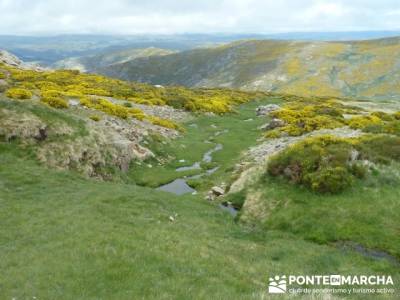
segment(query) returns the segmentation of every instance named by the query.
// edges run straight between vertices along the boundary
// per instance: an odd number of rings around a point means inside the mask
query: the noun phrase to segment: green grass
[[[164,144],[157,142],[151,143],[151,149],[160,157],[164,158],[164,162],[160,164],[153,159],[149,161],[141,166],[133,165],[132,170],[130,175],[137,184],[154,187],[170,182],[177,178],[189,175],[195,175],[215,166],[221,167],[213,175],[205,177],[196,181],[196,187],[202,190],[209,188],[212,183],[216,181],[228,180],[231,175],[234,164],[239,161],[240,155],[251,146],[257,144],[257,138],[262,137],[262,132],[256,128],[268,121],[265,117],[256,118],[255,113],[256,107],[263,104],[280,102],[275,98],[269,98],[263,100],[250,102],[242,105],[237,108],[235,113],[230,113],[220,116],[214,116],[200,115],[185,125],[186,132],[183,137]],[[186,172],[176,172],[175,169],[184,166],[189,166],[196,162],[201,162],[204,153],[215,147],[215,144],[223,144],[223,149],[213,153],[213,165],[202,164],[203,170],[194,170]],[[206,139],[213,143],[205,143]],[[148,168],[148,164],[152,164],[152,168]],[[179,160],[186,160],[180,164]],[[215,136],[219,131],[221,135]],[[250,121],[244,120],[254,119]]]
[[[262,191],[263,195],[261,199],[266,210],[266,217],[260,220],[265,230],[280,230],[292,233],[307,240],[322,244],[334,243],[340,241],[349,241],[358,243],[367,248],[383,251],[395,257],[400,261],[400,200],[400,191],[399,182],[390,176],[380,174],[366,180],[358,180],[354,187],[336,195],[314,193],[304,188],[286,182],[282,179],[274,179],[268,176],[258,184],[258,189]]]
[[[88,133],[84,121],[75,116],[75,114],[69,113],[65,113],[65,111],[61,111],[41,104],[33,103],[26,101],[11,100],[3,96],[5,95],[0,94],[0,109],[5,109],[17,112],[18,114],[28,113],[32,114],[47,124],[49,128],[55,128],[64,125],[68,126],[73,129],[73,133],[69,135],[64,135],[56,137],[51,137],[53,140],[58,138],[60,140],[70,139],[74,139],[77,137],[86,136]]]
[[[399,279],[399,269],[387,261],[369,259],[355,253],[303,240],[302,236],[286,230],[258,231],[236,224],[228,214],[223,212],[213,205],[192,195],[179,197],[136,186],[87,180],[74,173],[49,170],[39,165],[13,144],[0,144],[0,299],[119,299],[256,299],[267,297],[266,288],[268,277],[277,274],[392,274],[396,283]],[[174,223],[169,220],[169,216],[178,214]]]

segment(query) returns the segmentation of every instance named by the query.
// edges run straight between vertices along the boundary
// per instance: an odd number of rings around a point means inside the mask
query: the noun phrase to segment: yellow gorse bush
[[[357,116],[350,119],[347,123],[350,128],[355,129],[363,129],[369,126],[374,125],[381,125],[384,123],[383,122],[380,118],[375,115],[374,115],[370,114],[372,115],[362,116]]]
[[[8,97],[13,99],[17,99],[21,100],[26,99],[31,99],[33,95],[32,92],[26,89],[20,88],[11,88],[7,90],[6,95]]]
[[[82,74],[78,71],[68,70],[44,71],[23,70],[1,64],[0,69],[1,74],[10,73],[9,79],[11,87],[7,93],[10,98],[17,99],[28,99],[35,95],[39,97],[43,103],[59,108],[67,107],[69,98],[78,98],[82,105],[124,119],[131,117],[141,120],[147,117],[141,110],[122,106],[105,99],[97,99],[101,97],[110,97],[135,103],[147,105],[166,105],[195,112],[212,112],[220,114],[232,111],[234,106],[266,95],[256,92],[252,93],[223,89],[189,89],[182,87],[157,87],[141,83],[133,83],[92,74]],[[178,128],[177,123],[147,116],[149,121],[155,124],[169,128]]]
[[[67,101],[64,99],[60,97],[56,96],[45,96],[47,97],[42,97],[40,101],[52,107],[57,108],[68,108],[69,105]]]
[[[267,132],[265,137],[274,138],[284,135],[297,136],[320,129],[332,129],[346,125],[343,115],[346,111],[342,104],[334,100],[324,101],[323,102],[319,99],[312,100],[314,99],[296,98],[298,99],[292,99],[281,109],[271,113],[271,117],[280,119],[284,121],[286,125],[282,127]]]

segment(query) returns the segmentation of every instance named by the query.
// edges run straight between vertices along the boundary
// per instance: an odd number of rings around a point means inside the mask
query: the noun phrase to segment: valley
[[[364,97],[362,87],[353,94],[325,89],[320,93],[312,89],[289,91],[287,87],[252,91],[241,85],[221,84],[216,77],[204,86],[193,81],[185,87],[139,78],[142,82],[130,81],[74,70],[53,70],[26,63],[3,51],[0,60],[0,252],[1,257],[0,298],[31,299],[130,299],[134,298],[157,299],[265,299],[269,274],[387,274],[400,281],[400,223],[400,108],[395,89],[385,87],[384,93]],[[248,56],[248,45],[269,43],[268,51],[277,54],[287,42],[236,42],[234,47]],[[192,50],[182,55],[200,54],[199,66],[208,65],[202,60],[204,51],[225,53],[232,46]],[[179,57],[182,53],[133,59],[134,64]],[[328,43],[322,43],[321,57],[341,55]],[[261,66],[264,62],[246,60],[246,65]],[[303,63],[305,51],[294,51]],[[169,66],[162,61],[161,79]],[[353,295],[351,299],[364,299],[364,295]],[[298,84],[307,77],[299,73]],[[321,65],[318,59],[313,62],[313,68]],[[295,72],[305,71],[295,64]],[[397,74],[395,69],[392,78],[396,83]],[[396,41],[386,47],[398,47]],[[284,59],[289,64],[291,56],[293,52]],[[386,68],[395,59],[390,56]],[[283,61],[275,66],[282,68]]]

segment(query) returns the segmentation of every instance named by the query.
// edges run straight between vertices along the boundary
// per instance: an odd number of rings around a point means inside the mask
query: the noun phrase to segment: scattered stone
[[[70,106],[77,106],[81,103],[79,101],[74,99],[71,99],[68,101]]]
[[[266,128],[267,130],[271,130],[276,128],[285,126],[286,125],[285,121],[284,121],[280,119],[275,118],[271,120],[268,124]]]
[[[211,191],[217,196],[220,196],[224,194],[225,192],[225,190],[221,187],[217,186],[213,186],[215,187],[212,187]]]
[[[260,106],[256,108],[256,115],[259,116],[264,116],[269,114],[269,113],[280,109],[280,106],[275,104],[267,104],[269,105]]]
[[[216,195],[211,191],[210,191],[206,194],[208,195],[204,198],[209,201],[214,201],[216,197]]]
[[[180,163],[184,163],[185,161],[185,159],[183,159],[179,160]]]

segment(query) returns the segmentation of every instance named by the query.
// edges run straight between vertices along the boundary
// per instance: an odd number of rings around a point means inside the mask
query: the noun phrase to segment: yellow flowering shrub
[[[33,95],[32,92],[26,89],[20,88],[11,88],[7,90],[6,95],[8,97],[14,99],[20,99],[18,100],[27,99],[31,99]]]
[[[164,119],[154,116],[148,116],[147,118],[152,124],[168,128],[181,131],[184,129],[176,123],[172,121]]]
[[[353,129],[363,129],[369,126],[374,125],[383,125],[383,121],[378,117],[374,115],[368,115],[366,116],[358,116],[354,117],[347,121],[348,126]]]
[[[274,137],[278,137],[284,134],[292,136],[299,136],[306,133],[321,129],[332,129],[344,126],[346,125],[343,116],[345,109],[339,102],[331,100],[325,101],[318,99],[312,100],[314,99],[295,98],[297,99],[292,99],[282,108],[276,111],[270,113],[271,117],[280,119],[284,121],[286,125],[278,129],[274,129],[273,133],[267,132],[265,136],[269,138]]]
[[[47,96],[45,97],[41,97],[40,101],[43,103],[55,108],[68,108],[69,106],[68,102],[64,99],[60,97],[56,96]]]
[[[97,122],[101,120],[100,116],[96,115],[91,115],[89,118],[94,121]]]

